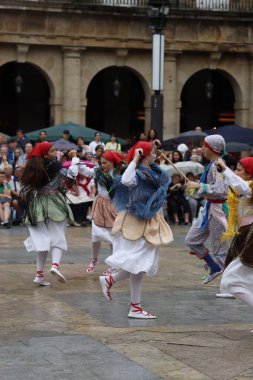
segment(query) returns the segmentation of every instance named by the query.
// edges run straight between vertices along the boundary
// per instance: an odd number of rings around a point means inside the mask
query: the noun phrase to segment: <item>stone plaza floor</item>
[[[224,380],[228,379],[239,380],[253,379],[253,334],[249,334],[253,326],[253,310],[235,300],[214,298],[219,289],[220,277],[207,285],[201,285],[201,279],[204,275],[203,262],[187,254],[183,239],[189,227],[172,227],[175,239],[170,245],[161,249],[158,275],[144,278],[142,302],[143,308],[158,315],[157,319],[148,321],[128,319],[129,301],[129,281],[114,285],[112,292],[113,301],[107,301],[101,291],[98,276],[105,268],[104,260],[110,252],[109,245],[103,244],[99,261],[95,273],[86,274],[86,267],[90,257],[90,227],[85,228],[71,227],[67,229],[69,248],[62,261],[61,270],[68,280],[64,285],[49,274],[50,258],[46,266],[46,279],[51,282],[51,287],[39,287],[32,283],[35,271],[35,255],[24,251],[23,240],[29,235],[25,227],[13,227],[8,230],[0,230],[0,380],[51,380],[55,379],[72,380],[129,380],[156,380],[160,379],[179,380]]]

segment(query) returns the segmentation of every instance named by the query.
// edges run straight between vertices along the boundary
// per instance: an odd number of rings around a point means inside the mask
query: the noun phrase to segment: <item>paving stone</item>
[[[238,302],[234,300],[219,300],[215,298],[215,293],[209,294],[204,291],[186,290],[181,291],[159,292],[144,292],[142,299],[142,304],[144,308],[150,312],[155,312],[158,316],[157,320],[147,321],[130,319],[127,317],[129,306],[129,293],[112,293],[113,301],[108,302],[102,294],[95,294],[82,296],[74,294],[65,294],[56,297],[74,307],[78,307],[97,319],[112,326],[121,327],[132,326],[155,326],[178,325],[186,325],[199,324],[203,325],[214,324],[223,324],[240,322],[241,323],[253,323],[253,315],[249,313],[247,305],[240,304],[240,308],[238,311]],[[103,308],[103,313],[101,310],[101,305]]]
[[[101,291],[98,275],[105,268],[104,260],[110,251],[108,244],[103,244],[98,264],[94,273],[87,275],[86,266],[90,258],[90,228],[67,228],[69,251],[64,255],[61,267],[68,280],[66,284],[61,284],[54,278],[50,279],[52,286],[48,288],[35,287],[32,282],[35,269],[35,254],[25,253],[23,241],[28,235],[27,229],[18,227],[0,231],[1,246],[0,251],[0,380],[115,380],[154,380],[158,379],[181,380],[240,380],[253,378],[252,360],[253,336],[249,332],[253,326],[253,313],[247,306],[235,300],[216,299],[215,295],[219,288],[220,277],[205,286],[201,285],[201,278],[204,274],[202,262],[187,254],[184,240],[188,227],[173,227],[175,240],[169,247],[161,248],[159,275],[154,277],[144,277],[142,304],[145,309],[158,314],[158,319],[151,321],[136,320],[127,318],[130,297],[128,280],[116,285],[112,288],[113,302],[106,301]],[[45,270],[48,279],[51,259],[49,255]]]

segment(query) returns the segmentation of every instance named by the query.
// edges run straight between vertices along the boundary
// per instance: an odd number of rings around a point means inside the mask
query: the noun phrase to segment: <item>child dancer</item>
[[[102,241],[112,243],[111,230],[116,217],[116,213],[112,203],[113,191],[110,191],[113,183],[113,178],[120,174],[118,166],[122,162],[122,158],[117,152],[106,151],[101,158],[101,167],[97,168],[90,168],[81,163],[78,165],[80,173],[87,177],[93,177],[97,186],[98,194],[93,203],[92,210],[92,258],[87,269],[87,273],[93,272],[98,261],[98,257]],[[78,164],[78,161],[74,158],[73,162]]]
[[[253,307],[253,292],[252,288],[253,280],[253,200],[252,192],[253,184],[253,157],[245,157],[240,160],[237,166],[237,175],[228,168],[226,166],[222,160],[218,160],[217,162],[223,170],[223,174],[227,180],[230,186],[236,189],[237,192],[242,195],[238,200],[238,211],[237,215],[238,225],[238,229],[232,242],[225,263],[226,268],[221,281],[221,293],[229,293],[235,296],[235,297]]]
[[[51,143],[45,142],[37,144],[28,157],[28,161],[21,180],[22,187],[22,193],[24,196],[28,207],[26,221],[29,230],[30,236],[24,243],[27,251],[37,251],[37,270],[34,282],[39,285],[44,286],[50,286],[49,282],[45,281],[44,274],[44,266],[50,249],[52,249],[52,266],[50,272],[58,277],[58,281],[65,282],[66,280],[59,270],[59,265],[63,250],[67,250],[67,244],[65,234],[65,229],[68,217],[73,221],[71,211],[65,200],[64,194],[68,189],[68,180],[70,188],[73,184],[73,179],[77,176],[78,172],[76,166],[71,167],[67,170],[62,168],[61,163],[56,160],[56,151]]]
[[[218,172],[214,163],[222,154],[225,148],[225,142],[222,136],[218,135],[206,136],[202,148],[204,157],[210,161],[200,179],[200,183],[192,182],[187,182],[186,187],[189,188],[198,189],[198,194],[205,197],[207,201],[202,214],[196,219],[186,237],[186,243],[191,251],[190,253],[205,261],[210,270],[209,274],[202,284],[206,284],[222,273],[227,252],[227,242],[221,242],[221,238],[227,227],[226,214],[227,216],[226,203],[228,186],[221,173]],[[204,243],[209,237],[213,255],[217,261],[214,261]]]
[[[115,187],[115,195],[113,199],[117,209],[120,211],[115,221],[112,232],[113,236],[113,253],[105,260],[108,265],[121,271],[105,276],[100,276],[100,282],[106,299],[111,300],[110,288],[116,282],[130,277],[131,299],[131,305],[128,317],[144,319],[153,319],[157,317],[143,310],[140,303],[141,291],[143,274],[153,275],[156,274],[158,267],[158,254],[159,246],[163,244],[167,244],[173,240],[172,232],[163,217],[159,212],[167,196],[167,192],[169,183],[169,175],[157,165],[153,164],[155,156],[152,144],[148,142],[138,142],[130,151],[128,155],[129,166],[122,176],[121,181]],[[140,155],[144,156],[142,161]]]

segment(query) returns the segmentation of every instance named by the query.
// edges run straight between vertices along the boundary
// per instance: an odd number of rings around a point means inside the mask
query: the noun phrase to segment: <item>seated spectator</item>
[[[4,146],[3,145],[0,149],[0,171],[5,171],[6,167],[10,164],[8,160],[8,148]]]
[[[11,210],[10,206],[11,202],[11,189],[9,184],[7,184],[6,180],[6,176],[4,171],[1,171],[0,174],[0,223],[1,227],[8,228],[11,226],[10,223],[10,216]]]
[[[67,154],[67,159],[68,157],[67,161],[71,161],[73,157],[77,157],[77,151],[76,149],[72,149],[68,151]]]
[[[107,144],[106,142],[105,151],[114,151],[118,153],[121,153],[121,144],[118,143],[116,135],[113,133],[112,132],[110,139],[110,140]]]
[[[147,140],[148,142],[152,142],[157,139],[158,139],[158,134],[156,130],[152,128],[150,129],[149,130],[147,134]]]
[[[93,155],[91,151],[86,151],[85,155],[81,158],[84,158],[82,159],[89,162],[96,163],[94,159]]]
[[[77,146],[80,148],[81,152],[81,157],[84,157],[82,156],[86,153],[85,152],[89,150],[89,145],[86,145],[85,142],[84,138],[80,136],[77,139]]]
[[[188,201],[190,206],[192,221],[193,221],[197,218],[200,207],[204,207],[206,202],[206,200],[198,194],[198,190],[196,189],[186,189],[186,198]],[[186,177],[191,181],[198,182],[194,176],[192,172],[190,172],[186,174]]]
[[[94,156],[96,153],[96,147],[99,146],[101,147],[101,145],[104,150],[105,148],[105,144],[102,142],[101,137],[101,133],[99,132],[95,132],[94,137],[95,135],[95,140],[91,142],[90,142],[89,146],[89,150],[91,150]]]
[[[203,156],[202,155],[202,149],[203,148],[200,147],[196,148],[196,154],[198,157],[198,162],[202,163]]]
[[[8,146],[7,159],[10,164],[14,166],[15,160],[15,151],[17,147],[17,142],[15,138],[16,137],[10,137],[8,141]]]
[[[190,158],[190,161],[194,162],[199,163],[199,158],[197,154],[192,154]]]
[[[15,168],[17,165],[19,158],[23,155],[23,151],[22,148],[18,147],[15,149],[14,156],[14,160],[13,167]]]
[[[21,148],[24,153],[25,147],[25,146],[29,140],[25,135],[23,130],[21,129],[17,129],[16,131],[16,135],[17,147]]]
[[[180,175],[175,173],[172,177],[172,183],[169,184],[168,193],[167,203],[168,207],[168,214],[172,214],[174,222],[175,225],[179,225],[181,217],[182,215],[185,226],[186,225],[190,225],[190,208],[188,200],[186,199],[184,194],[185,190],[185,186],[182,183],[182,179]]]
[[[146,134],[145,133],[141,133],[139,136],[139,140],[137,141],[147,141]]]
[[[172,161],[174,164],[178,162],[182,162],[183,161],[183,157],[181,153],[182,152],[177,151],[179,150],[174,150],[172,153]]]
[[[47,142],[47,132],[43,130],[41,132],[40,130],[39,137],[39,143],[46,142]]]
[[[24,168],[26,165],[27,161],[27,157],[31,152],[33,150],[33,146],[32,143],[28,142],[27,144],[26,142],[25,149],[25,153],[21,155],[18,159],[16,163],[16,167],[20,167]]]
[[[64,162],[70,161],[68,160],[68,156],[67,153],[62,153],[64,154],[60,155],[59,156],[60,159],[56,158],[63,164],[64,164]]]
[[[99,145],[95,148],[95,150],[94,161],[99,165],[100,165],[102,156],[104,152],[104,150],[103,146]]]
[[[14,222],[18,224],[24,221],[26,213],[26,209],[24,200],[20,197],[21,183],[21,178],[23,174],[24,169],[20,167],[16,167],[15,171],[14,172],[14,177],[13,186],[11,191],[12,199],[12,203],[11,203],[14,212],[13,215]]]
[[[4,135],[3,136],[0,132],[0,148],[3,146],[7,147],[7,145]]]
[[[73,142],[74,142],[73,138],[69,131],[68,130],[64,130],[62,135],[62,139],[66,141]]]
[[[14,185],[14,176],[12,175],[13,173],[13,166],[9,164],[8,164],[5,169],[4,171],[6,176],[6,180],[7,184],[9,184],[11,188],[12,189]]]

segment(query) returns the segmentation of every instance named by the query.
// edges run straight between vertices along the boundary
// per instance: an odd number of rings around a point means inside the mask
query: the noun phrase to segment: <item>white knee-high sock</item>
[[[237,300],[238,299],[242,301],[252,308],[253,308],[253,296],[248,294],[242,293],[235,293],[234,296],[235,296]]]
[[[62,256],[62,250],[60,248],[54,247],[52,250],[52,264],[56,264],[58,267]]]
[[[137,274],[131,274],[130,279],[131,298],[131,303],[134,304],[139,304],[140,302],[141,296],[142,284],[143,272],[141,272]]]
[[[99,252],[101,247],[101,242],[92,242],[92,259],[97,259],[98,257]]]
[[[45,263],[47,258],[48,252],[49,251],[39,251],[37,254],[37,272],[43,272]]]
[[[115,283],[116,282],[121,281],[130,277],[130,272],[124,271],[126,270],[122,270],[118,272],[117,272],[112,275],[112,277]]]

